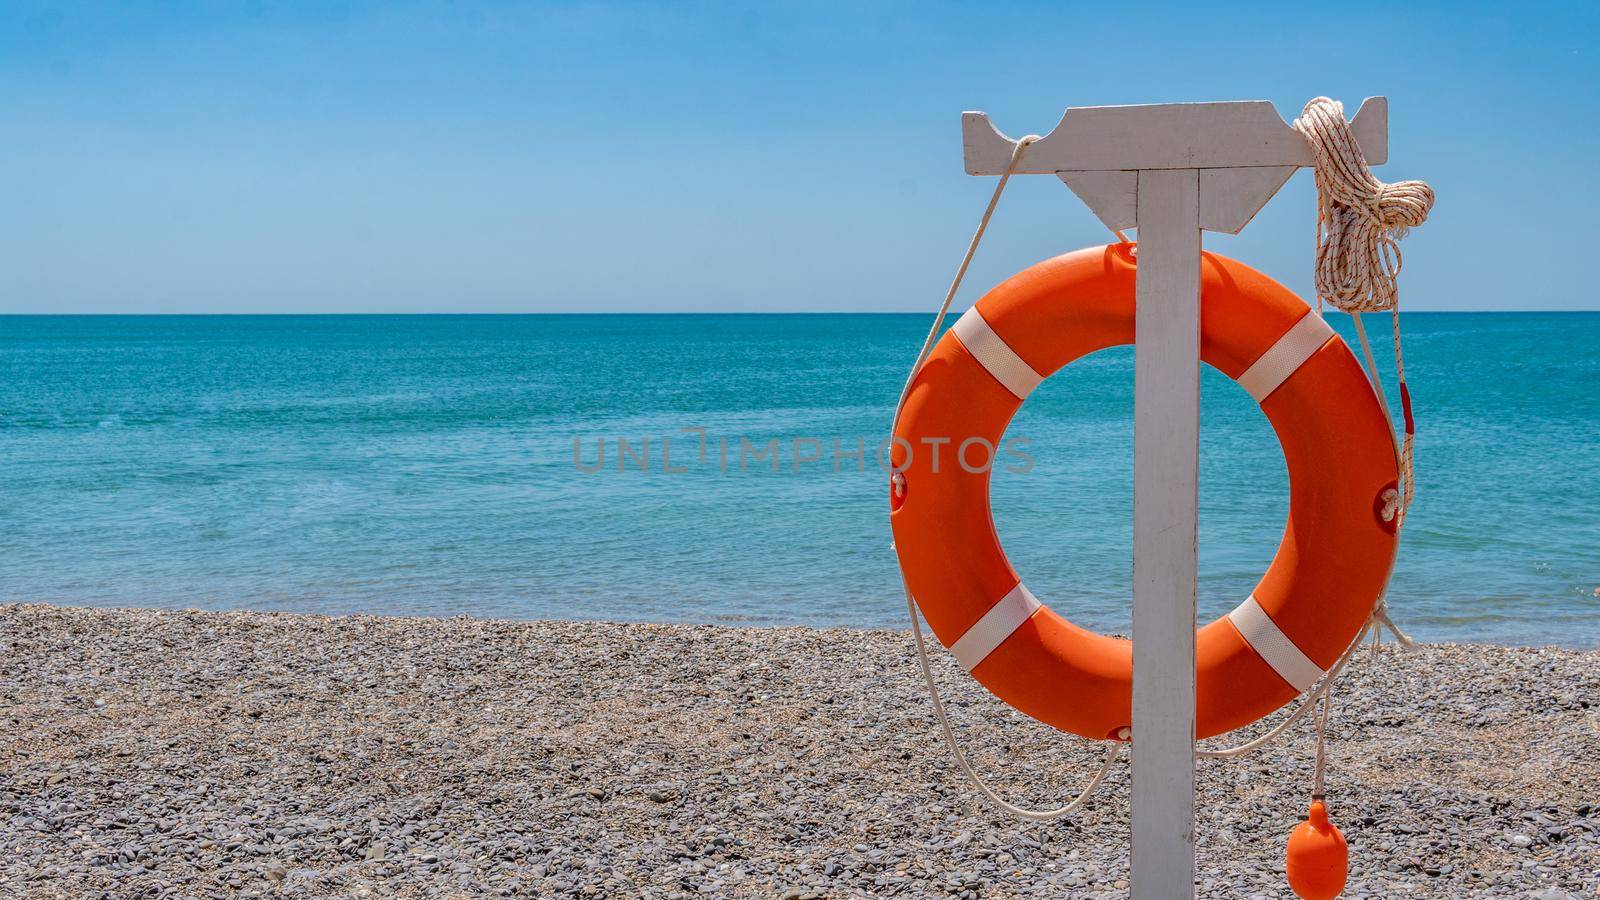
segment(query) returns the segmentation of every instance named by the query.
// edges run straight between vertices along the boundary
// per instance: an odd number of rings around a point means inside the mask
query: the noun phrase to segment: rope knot
[[[1403,237],[1408,230],[1421,225],[1426,221],[1434,201],[1434,193],[1430,186],[1421,181],[1412,180],[1392,183],[1381,183],[1375,197],[1374,206],[1379,222],[1396,239]]]
[[[1386,488],[1380,496],[1383,504],[1380,516],[1383,522],[1392,522],[1401,511],[1401,494],[1396,488]]]

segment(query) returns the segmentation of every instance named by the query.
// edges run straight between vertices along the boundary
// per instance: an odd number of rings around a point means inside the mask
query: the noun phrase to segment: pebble
[[[658,897],[1118,897],[1128,893],[1127,765],[1115,765],[1101,793],[1068,819],[1046,825],[1016,823],[976,797],[942,746],[906,632],[109,610],[0,605],[0,896],[297,897],[479,896]],[[1341,683],[1329,740],[1329,807],[1351,843],[1351,897],[1594,897],[1600,890],[1600,770],[1572,761],[1600,759],[1593,697],[1600,697],[1600,653],[1541,648],[1429,645],[1407,654],[1387,646],[1375,659],[1363,651]],[[1310,729],[1246,760],[1199,760],[1198,891],[1205,898],[1284,897],[1283,841],[1305,813],[1312,779]],[[1027,806],[1051,806],[1073,795],[1102,752],[1005,709],[941,654],[935,667],[963,742],[1003,795]]]

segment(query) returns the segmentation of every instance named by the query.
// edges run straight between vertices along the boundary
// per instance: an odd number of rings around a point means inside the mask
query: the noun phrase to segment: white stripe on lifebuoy
[[[1301,650],[1275,623],[1252,595],[1229,614],[1228,618],[1255,652],[1285,681],[1301,692],[1308,690],[1323,676],[1324,671]]]
[[[1292,326],[1259,358],[1239,377],[1238,382],[1258,403],[1263,401],[1286,380],[1335,334],[1329,325],[1314,311],[1310,311]]]
[[[1019,583],[997,602],[957,640],[949,648],[963,668],[970,672],[1034,614],[1042,605],[1023,584]]]
[[[989,373],[1019,399],[1026,398],[1044,378],[1023,360],[990,326],[976,308],[972,307],[956,321],[951,330],[963,345]]]

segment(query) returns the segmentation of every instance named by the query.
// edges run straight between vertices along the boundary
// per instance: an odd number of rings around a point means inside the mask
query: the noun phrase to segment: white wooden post
[[[1131,893],[1136,900],[1180,900],[1194,897],[1194,751],[1201,230],[1238,233],[1298,167],[1312,163],[1310,148],[1265,100],[1249,102],[1070,108],[1052,132],[1028,147],[1015,172],[1057,174],[1111,229],[1137,228],[1133,610],[1134,663]],[[1015,142],[995,129],[984,112],[963,114],[965,162],[970,175],[1000,175],[1007,169]],[[1388,108],[1383,98],[1367,98],[1350,124],[1370,165],[1386,161]]]
[[[1132,764],[1132,872],[1137,896],[1155,898],[1191,897],[1194,878],[1194,776],[1196,565],[1199,412],[1200,280],[1199,171],[1195,169],[1142,170],[1137,176],[1138,256],[1136,311],[1133,609],[1134,663],[1132,726],[1135,740]]]

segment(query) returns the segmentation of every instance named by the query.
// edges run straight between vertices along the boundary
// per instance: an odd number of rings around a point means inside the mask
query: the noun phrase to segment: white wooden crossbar
[[[1055,129],[1032,144],[1016,168],[1015,174],[1051,174],[1065,171],[1188,168],[1202,169],[1265,166],[1311,166],[1311,152],[1301,135],[1283,120],[1269,101],[1236,101],[1230,102],[1162,104],[1068,108]],[[1005,172],[1015,141],[998,130],[985,112],[967,111],[962,117],[966,171],[973,175],[999,175]],[[1350,124],[1369,166],[1385,163],[1387,154],[1387,100],[1382,97],[1366,98]]]

